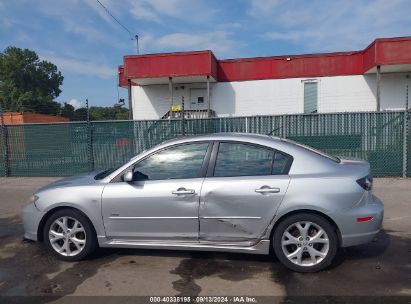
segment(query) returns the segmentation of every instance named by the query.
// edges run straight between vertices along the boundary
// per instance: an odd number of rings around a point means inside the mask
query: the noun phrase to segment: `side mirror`
[[[132,182],[133,180],[133,172],[131,171],[127,171],[123,176],[123,181],[126,182]]]

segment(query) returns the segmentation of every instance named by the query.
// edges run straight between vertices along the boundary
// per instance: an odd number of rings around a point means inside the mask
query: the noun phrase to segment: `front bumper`
[[[376,197],[370,194],[370,198],[366,202],[355,207],[349,210],[344,211],[335,216],[336,221],[341,233],[341,246],[344,247],[359,245],[365,243],[371,242],[381,229],[384,215],[384,207],[382,202]],[[364,218],[367,217],[372,217],[371,221],[357,222],[357,218]]]
[[[39,224],[43,216],[43,212],[39,211],[33,203],[31,203],[23,208],[21,215],[24,228],[24,238],[36,241],[38,240],[37,234],[38,230]]]

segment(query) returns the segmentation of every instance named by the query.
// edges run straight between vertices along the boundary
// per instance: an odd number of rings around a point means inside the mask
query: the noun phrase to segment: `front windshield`
[[[103,179],[108,176],[112,173],[118,169],[122,166],[124,165],[120,165],[120,166],[104,170],[104,171],[98,173],[94,178],[95,180],[99,180]]]

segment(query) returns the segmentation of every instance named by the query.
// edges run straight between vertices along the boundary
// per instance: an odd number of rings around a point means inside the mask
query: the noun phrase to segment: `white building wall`
[[[376,84],[375,75],[354,75],[352,76],[345,76],[325,77],[319,78],[318,113],[342,112],[376,111]]]
[[[382,74],[381,86],[380,90],[381,94],[381,110],[405,110],[406,94],[406,83],[409,87],[409,94],[411,94],[411,79],[406,77],[408,74],[411,78],[411,73],[392,73],[388,74]],[[409,95],[409,105],[411,105],[411,100]]]
[[[284,79],[262,80],[250,81],[217,83],[212,86],[212,109],[215,110],[218,116],[238,116],[259,115],[282,114],[297,113],[303,111],[303,91],[299,89],[301,86],[301,79],[296,78]]]
[[[303,113],[304,109],[304,102],[303,89],[304,81],[318,81],[318,113],[340,112],[376,111],[376,74],[364,75],[340,76],[329,77],[280,79],[211,83],[211,107],[219,117],[286,114]],[[134,120],[156,119],[160,118],[170,109],[170,97],[168,85],[151,85],[142,87],[138,86],[132,87],[133,107]],[[407,80],[404,72],[394,74],[383,74],[381,84],[381,110],[390,110],[404,108],[405,98],[405,85]],[[189,110],[189,88],[205,88],[205,84],[174,84],[174,104],[181,104],[182,96],[186,100],[185,108]]]

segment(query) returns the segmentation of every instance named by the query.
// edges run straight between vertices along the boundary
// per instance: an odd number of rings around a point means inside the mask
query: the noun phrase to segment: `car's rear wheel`
[[[51,215],[46,222],[43,233],[45,242],[48,249],[60,259],[68,261],[75,261],[83,259],[93,252],[97,245],[96,235],[91,223],[81,212],[71,209],[62,209]]]
[[[305,213],[292,215],[281,221],[274,232],[273,241],[274,250],[279,260],[287,267],[298,272],[315,272],[321,270],[330,265],[336,254],[338,247],[338,241],[336,232],[333,226],[324,218],[315,214]]]

